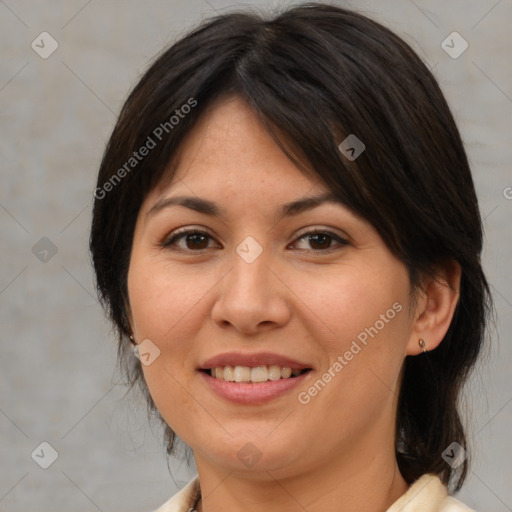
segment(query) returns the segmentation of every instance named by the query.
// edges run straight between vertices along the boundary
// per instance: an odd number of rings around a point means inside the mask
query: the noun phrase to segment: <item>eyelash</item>
[[[200,229],[183,228],[182,230],[178,230],[175,232],[161,244],[161,247],[168,250],[173,250],[181,252],[192,252],[201,253],[209,248],[209,247],[197,250],[190,249],[176,248],[175,244],[178,240],[183,239],[190,235],[200,235],[214,239],[207,231]],[[344,246],[349,245],[349,241],[328,230],[319,228],[315,228],[299,235],[293,243],[317,235],[325,235],[340,246]],[[337,248],[336,246],[325,249],[309,249],[309,251],[320,253],[321,252],[331,252]],[[308,249],[299,249],[300,252],[304,250],[308,251]]]

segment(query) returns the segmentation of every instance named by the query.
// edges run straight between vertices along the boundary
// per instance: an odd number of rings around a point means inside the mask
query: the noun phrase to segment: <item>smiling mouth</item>
[[[293,369],[289,367],[284,367],[276,365],[264,365],[255,367],[241,366],[226,366],[200,370],[213,378],[229,382],[246,383],[258,383],[270,381],[277,381],[283,379],[291,379],[310,371],[312,368],[298,369]]]

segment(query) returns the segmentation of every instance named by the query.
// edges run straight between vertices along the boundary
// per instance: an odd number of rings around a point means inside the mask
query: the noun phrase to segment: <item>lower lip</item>
[[[234,382],[227,381],[213,377],[202,371],[199,372],[207,385],[216,393],[223,398],[235,403],[256,405],[265,403],[285,394],[301,384],[311,372],[311,369],[296,377],[258,383]]]

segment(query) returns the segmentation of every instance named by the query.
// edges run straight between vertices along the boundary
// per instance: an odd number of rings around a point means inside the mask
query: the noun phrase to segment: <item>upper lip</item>
[[[252,353],[231,352],[216,355],[208,359],[201,364],[199,369],[203,370],[207,370],[212,368],[230,366],[244,366],[251,367],[276,365],[282,367],[288,367],[292,369],[312,369],[311,365],[296,360],[282,355],[268,352]]]

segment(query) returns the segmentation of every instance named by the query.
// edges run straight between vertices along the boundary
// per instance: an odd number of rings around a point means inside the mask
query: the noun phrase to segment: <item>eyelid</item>
[[[344,233],[343,235],[337,232],[332,228],[317,226],[313,227],[305,228],[297,233],[291,243],[287,247],[291,246],[308,236],[319,234],[324,234],[329,236],[335,243],[335,245],[326,249],[294,249],[292,246],[292,249],[300,252],[308,252],[322,254],[333,252],[340,249],[341,246],[346,246],[351,244],[350,237]]]
[[[171,247],[172,242],[180,237],[188,234],[195,233],[202,234],[207,236],[217,244],[221,245],[208,229],[203,226],[197,225],[187,225],[180,228],[177,228],[167,235],[165,237],[160,244],[163,248]],[[192,252],[201,252],[199,250]]]
[[[333,236],[348,243],[350,242],[350,237],[346,233],[335,228],[324,226],[318,225],[316,226],[310,226],[302,229],[297,232],[294,236],[294,240],[299,239],[306,235],[311,234],[328,234]]]

